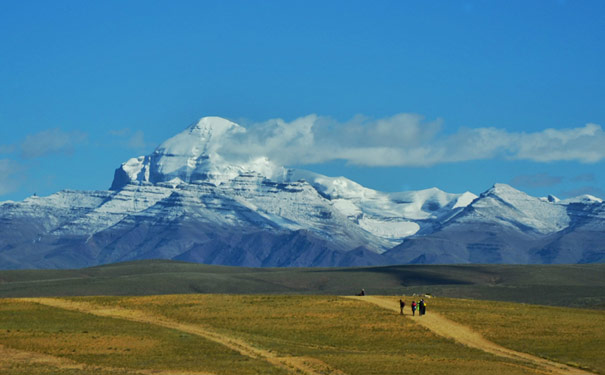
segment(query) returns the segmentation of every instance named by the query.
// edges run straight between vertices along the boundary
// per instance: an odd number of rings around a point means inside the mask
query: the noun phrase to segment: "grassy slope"
[[[506,374],[536,374],[518,363],[463,346],[437,336],[415,323],[409,318],[364,302],[328,296],[278,295],[216,295],[174,295],[131,297],[75,297],[75,301],[86,301],[103,306],[120,306],[127,309],[135,309],[180,322],[209,327],[230,337],[236,337],[256,347],[267,349],[278,355],[301,356],[320,360],[351,375],[416,373],[453,375],[475,373]],[[62,369],[48,363],[20,359],[5,353],[0,359],[0,373],[9,375],[50,374],[90,374],[133,374],[132,370],[165,371],[206,371],[218,374],[284,373],[263,360],[245,357],[220,345],[193,335],[152,325],[58,309],[17,300],[0,300],[0,348],[47,354],[87,366],[82,369]],[[434,298],[429,300],[429,313],[437,311],[478,331],[491,340],[511,348],[590,369],[598,373],[605,373],[605,362],[601,354],[605,339],[605,315],[601,311],[492,302]],[[395,305],[400,297],[392,297]]]
[[[605,346],[605,313],[593,310],[519,304],[511,303],[438,298],[429,300],[430,308],[441,313],[451,319],[473,328],[488,339],[506,347],[575,366],[580,366],[599,373],[605,373],[605,358],[602,353]]]
[[[129,369],[176,370],[186,371],[201,370],[214,373],[223,373],[230,369],[231,373],[252,374],[262,373],[273,374],[282,374],[286,372],[275,368],[264,361],[245,357],[225,347],[196,336],[185,334],[174,330],[118,319],[99,317],[87,314],[53,308],[16,300],[2,300],[0,304],[0,344],[13,350],[46,354],[87,366],[83,368],[64,368],[30,360],[18,360],[17,356],[3,355],[0,359],[0,371],[3,375],[46,374],[132,374]]]
[[[395,374],[420,372],[434,374],[466,374],[473,370],[479,373],[489,371],[493,374],[524,374],[529,372],[515,367],[514,362],[498,358],[474,349],[470,349],[434,335],[411,321],[391,312],[365,303],[327,296],[209,295],[126,297],[118,302],[122,306],[136,306],[179,321],[210,325],[235,335],[255,344],[285,354],[317,358],[349,374]]]
[[[421,293],[430,293],[441,296],[525,302],[529,303],[582,307],[605,308],[605,264],[575,265],[414,265],[379,267],[318,269],[276,268],[248,268],[215,266],[169,261],[139,261],[75,270],[0,271],[0,297],[107,295],[145,295],[190,293],[285,294],[352,294],[364,287],[369,293],[391,295]]]
[[[231,295],[166,295],[141,297],[81,297],[75,298],[101,305],[118,305],[128,309],[139,309],[177,321],[209,327],[280,355],[303,356],[318,359],[351,375],[416,373],[452,375],[474,373],[507,374],[535,374],[531,369],[520,367],[518,363],[463,346],[437,336],[398,314],[363,302],[327,296]],[[90,368],[101,367],[100,373],[126,373],[130,369],[189,371],[208,371],[218,374],[283,373],[261,360],[246,358],[221,346],[181,332],[145,324],[46,307],[14,300],[5,300],[0,303],[0,344],[11,349],[50,354],[85,364]],[[22,375],[52,373],[87,374],[86,370],[53,371],[50,365],[24,363],[5,355],[0,361],[0,373]]]

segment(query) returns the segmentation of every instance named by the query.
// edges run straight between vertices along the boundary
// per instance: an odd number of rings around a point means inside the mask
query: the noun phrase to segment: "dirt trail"
[[[63,309],[88,313],[99,316],[117,318],[164,327],[199,336],[227,347],[241,354],[252,358],[265,360],[275,366],[286,370],[291,373],[297,374],[320,375],[330,374],[337,375],[347,375],[342,372],[315,358],[308,357],[280,356],[271,351],[256,347],[238,338],[229,336],[200,325],[182,323],[138,310],[132,310],[114,306],[110,307],[56,298],[24,298],[20,301],[32,302]]]
[[[435,333],[439,335],[453,340],[469,347],[475,348],[498,356],[520,361],[533,365],[540,372],[545,372],[550,374],[565,375],[594,375],[593,373],[521,352],[516,351],[503,347],[484,338],[482,335],[468,327],[450,320],[434,312],[431,312],[421,317],[417,315],[414,317],[406,315],[406,317],[415,319],[414,321]],[[372,296],[366,296],[360,297],[350,296],[349,298],[372,303],[386,309],[400,313],[399,304],[387,298]]]

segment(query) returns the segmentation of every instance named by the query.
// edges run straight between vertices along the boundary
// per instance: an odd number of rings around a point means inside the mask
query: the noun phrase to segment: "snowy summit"
[[[129,183],[143,184],[148,183],[154,184],[159,182],[178,181],[189,183],[211,183],[216,185],[232,179],[245,172],[258,171],[270,175],[275,171],[276,167],[266,159],[257,159],[245,164],[235,165],[227,162],[219,155],[219,150],[226,139],[235,134],[247,132],[244,128],[228,120],[218,117],[205,117],[190,126],[184,131],[165,141],[150,155],[133,158],[124,163],[116,171],[111,190],[117,190]]]
[[[62,191],[47,197],[31,197],[22,202],[3,202],[0,207],[0,262],[4,268],[73,268],[128,260],[158,258],[218,264],[253,266],[343,266],[406,263],[557,263],[596,262],[605,260],[605,203],[596,197],[586,196],[566,200],[535,198],[504,184],[496,184],[479,196],[471,193],[453,194],[434,188],[408,192],[386,193],[367,188],[344,177],[330,177],[307,171],[280,166],[263,156],[234,159],[222,154],[233,139],[247,137],[246,128],[220,117],[204,117],[157,147],[152,154],[130,159],[117,168],[109,191]]]

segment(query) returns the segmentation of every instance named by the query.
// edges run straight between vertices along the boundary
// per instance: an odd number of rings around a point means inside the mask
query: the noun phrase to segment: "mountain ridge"
[[[233,137],[245,137],[246,129],[230,121],[217,117],[205,117],[162,143],[150,154],[129,159],[116,169],[110,189],[106,191],[85,191],[65,190],[46,197],[30,197],[21,202],[0,202],[0,268],[70,268],[149,258],[176,259],[215,264],[253,266],[349,266],[403,263],[522,263],[605,262],[605,204],[600,198],[585,196],[564,200],[532,197],[506,184],[496,184],[478,196],[469,192],[454,195],[435,188],[407,192],[385,193],[367,188],[344,177],[329,177],[312,172],[279,166],[266,157],[236,158],[220,153]]]

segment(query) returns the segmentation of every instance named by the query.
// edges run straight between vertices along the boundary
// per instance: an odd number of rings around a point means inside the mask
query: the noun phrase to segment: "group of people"
[[[412,301],[411,308],[414,317],[417,309],[420,315],[425,315],[426,313],[426,305],[427,305],[423,298],[419,300],[421,301],[415,302],[417,301]],[[404,301],[400,299],[400,314],[403,315],[404,307],[405,307],[405,303]]]
[[[418,310],[420,316],[426,314],[426,305],[427,305],[423,298],[418,301],[419,302],[413,301],[412,300],[411,308],[413,317],[414,316],[415,316],[416,311]],[[403,315],[404,313],[405,303],[401,298],[400,300],[400,314]],[[366,294],[365,290],[363,289],[362,288],[360,292],[355,295],[359,296],[365,296]]]

